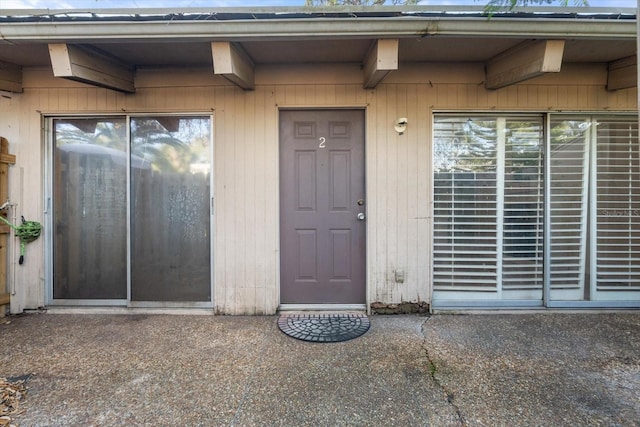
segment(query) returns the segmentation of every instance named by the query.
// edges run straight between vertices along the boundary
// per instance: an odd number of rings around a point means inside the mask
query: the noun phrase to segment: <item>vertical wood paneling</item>
[[[11,197],[29,219],[42,220],[42,159],[39,110],[48,113],[102,113],[175,111],[204,112],[214,111],[215,214],[214,257],[215,306],[218,311],[231,314],[268,314],[276,311],[279,300],[279,259],[278,106],[293,107],[366,106],[367,252],[369,301],[397,302],[429,300],[430,276],[429,257],[430,247],[431,127],[431,109],[456,111],[497,109],[512,112],[551,109],[600,110],[635,110],[637,91],[633,89],[610,92],[597,85],[527,83],[488,92],[472,73],[467,83],[383,83],[371,91],[351,82],[328,84],[289,84],[285,81],[246,92],[215,79],[209,84],[179,85],[181,70],[163,80],[154,73],[153,86],[139,87],[135,96],[93,87],[27,76],[25,93],[20,96],[20,137],[9,142],[19,162],[11,171]],[[18,272],[21,288],[20,307],[35,308],[44,303],[40,278],[44,263],[41,239],[29,246],[28,262]],[[393,122],[400,116],[409,118],[408,131],[400,137],[393,129]],[[405,270],[405,283],[395,283],[394,270]],[[0,118],[0,130],[13,116],[3,114]],[[18,181],[21,168],[24,172],[24,191]]]
[[[367,112],[365,117],[366,125],[365,160],[366,209],[367,221],[367,233],[366,237],[367,253],[366,261],[367,265],[367,301],[375,301],[379,280],[377,276],[377,270],[373,268],[376,264],[378,249],[378,229],[376,225],[377,218],[372,214],[380,209],[378,208],[379,200],[379,183],[378,179],[379,175],[377,159],[381,157],[380,151],[379,138],[376,132],[376,126],[377,120],[380,114],[378,106],[377,97],[379,92],[376,90],[366,90],[367,104]]]
[[[228,177],[225,181],[227,196],[233,206],[233,218],[231,218],[231,226],[234,231],[233,240],[233,260],[231,264],[233,275],[229,281],[235,289],[236,296],[233,306],[233,314],[245,311],[250,302],[251,293],[245,288],[247,267],[245,262],[246,256],[246,233],[245,224],[247,220],[247,214],[244,195],[246,184],[247,167],[241,167],[239,163],[246,164],[246,157],[247,147],[245,119],[244,100],[238,88],[230,87],[225,90],[225,95],[227,130],[225,141],[232,140],[236,142],[233,146],[233,157],[229,159],[235,167],[228,169]]]
[[[386,166],[388,157],[387,130],[380,127],[389,117],[387,110],[387,85],[376,88],[376,95],[371,105],[375,115],[372,120],[371,132],[376,136],[376,157],[367,159],[367,165],[374,165],[372,172],[367,173],[367,180],[374,182],[374,194],[368,194],[369,205],[368,216],[369,220],[367,231],[375,230],[375,240],[371,249],[375,251],[369,256],[372,261],[368,266],[371,281],[368,285],[374,288],[374,300],[382,301],[388,296],[383,294],[387,288],[386,284],[387,256],[387,225],[385,224],[388,202],[387,177],[388,172]],[[368,235],[368,239],[373,238]]]
[[[231,239],[229,235],[231,231],[225,225],[223,219],[230,215],[231,204],[227,202],[225,187],[228,166],[224,159],[229,157],[228,149],[232,148],[232,144],[224,144],[227,124],[224,100],[224,87],[217,87],[214,91],[214,95],[216,108],[214,118],[214,226],[214,303],[217,310],[223,312],[225,307],[230,303],[228,288],[226,278],[230,272],[228,261],[227,245]]]
[[[539,92],[535,87],[531,86],[527,86],[528,87],[522,89],[526,90],[526,98],[528,103],[531,103],[537,105],[539,104]]]
[[[561,86],[563,87],[558,88],[557,93],[555,106],[556,104],[559,109],[566,109],[568,105],[568,88],[565,86]]]
[[[411,133],[406,132],[402,135],[397,134],[394,128],[393,133],[394,141],[392,142],[397,152],[397,157],[393,173],[397,176],[396,187],[396,198],[395,202],[396,210],[394,214],[397,218],[396,229],[392,231],[392,235],[395,239],[395,247],[396,255],[395,270],[403,272],[405,277],[403,283],[399,283],[395,281],[395,274],[391,278],[391,282],[395,283],[394,290],[394,294],[402,293],[399,289],[406,288],[406,294],[413,293],[410,289],[409,273],[408,254],[410,246],[410,241],[408,233],[408,221],[411,214],[408,200],[409,188],[412,183],[409,174],[408,166],[411,141]],[[395,103],[397,107],[392,123],[398,118],[408,116],[407,93],[408,85],[401,85],[395,89],[397,94]],[[387,120],[387,127],[392,128],[394,127]]]
[[[477,86],[470,85],[466,87],[466,102],[470,105],[478,105],[478,90]]]
[[[239,141],[236,140],[235,124],[238,119],[235,115],[235,105],[232,93],[233,88],[222,88],[224,120],[225,125],[218,145],[225,146],[224,156],[219,161],[225,163],[224,173],[221,175],[215,172],[221,181],[218,186],[225,195],[221,210],[221,216],[218,220],[220,224],[220,228],[225,230],[221,248],[225,258],[225,264],[223,281],[225,290],[225,298],[222,302],[225,312],[235,314],[238,283],[237,278],[240,274],[237,268],[238,245],[239,243],[237,225],[238,227],[237,217],[242,213],[237,211],[238,205],[237,201],[239,194],[238,184],[235,179],[235,173],[237,158],[237,148]],[[226,143],[234,140],[233,144]]]
[[[407,248],[404,255],[406,265],[405,272],[405,282],[407,290],[406,295],[416,295],[420,293],[418,288],[420,281],[417,260],[419,230],[417,218],[418,214],[418,205],[420,202],[420,195],[418,189],[418,182],[420,163],[422,163],[418,157],[418,150],[420,130],[420,122],[423,121],[419,114],[419,108],[418,93],[421,89],[414,85],[407,85],[406,90],[405,113],[402,114],[406,116],[408,111],[413,111],[415,115],[413,121],[412,132],[405,132],[406,140],[406,204],[407,208],[405,218]]]
[[[418,119],[416,125],[417,130],[416,153],[417,173],[414,178],[417,183],[416,241],[414,260],[416,264],[417,277],[415,281],[416,294],[408,296],[420,301],[430,301],[431,280],[430,270],[431,259],[430,255],[431,247],[430,237],[431,233],[429,218],[431,214],[430,194],[431,190],[431,136],[431,110],[428,103],[423,100],[428,98],[428,89],[421,85],[416,87],[416,110]]]
[[[485,102],[484,108],[494,108],[498,105],[500,105],[500,94],[501,94],[500,90],[496,90],[492,91],[483,91],[486,95],[487,96]],[[463,108],[460,106],[456,106],[456,108]]]
[[[8,148],[10,154],[15,154],[16,144],[20,137],[20,128],[19,124],[22,118],[21,97],[7,96],[2,96],[0,99],[0,136],[6,138],[9,143]],[[6,173],[2,178],[8,181],[9,186],[7,187],[5,196],[13,197],[15,189],[11,181],[15,178],[15,174],[11,170],[15,170],[15,166],[5,165],[3,169]],[[7,275],[0,290],[0,294],[9,293],[12,288],[13,281],[11,272],[15,265],[6,266],[1,270]],[[6,259],[11,260],[11,253],[16,254],[14,240],[7,234],[2,240],[3,244],[10,244],[2,250],[3,255],[9,255]],[[14,297],[12,305],[13,312],[20,312],[24,306],[25,301]],[[2,306],[2,315],[4,315],[5,306]],[[7,211],[8,216],[12,211]]]
[[[42,171],[43,153],[41,149],[41,119],[34,106],[24,96],[20,96],[18,104],[19,114],[0,115],[0,121],[7,116],[10,120],[18,118],[18,123],[11,123],[12,127],[18,129],[19,136],[12,138],[8,135],[10,152],[16,155],[16,165],[11,167],[9,171],[9,197],[14,205],[14,212],[17,222],[22,215],[29,220],[43,222],[42,192],[41,188],[43,180]],[[10,251],[14,254],[8,258],[10,262],[17,261],[10,266],[10,271],[14,271],[11,278],[16,295],[12,298],[11,313],[19,313],[28,308],[36,308],[42,305],[44,300],[44,287],[40,277],[43,270],[43,257],[44,239],[40,238],[26,246],[25,264],[18,268],[19,244],[17,240],[13,241]],[[48,101],[52,101],[51,90],[38,91]]]
[[[256,150],[257,152],[256,133],[257,123],[254,122],[252,126],[239,125],[244,129],[243,141],[245,163],[243,168],[245,176],[243,192],[242,194],[244,211],[246,212],[244,226],[245,245],[244,258],[257,260],[257,217],[255,208],[256,188],[256,177],[261,171],[257,164]],[[245,312],[255,313],[257,307],[260,303],[256,298],[258,263],[253,266],[244,266],[244,281],[240,284],[251,294],[245,303]],[[249,117],[256,118],[256,100],[255,91],[242,93],[244,110],[242,115],[241,124]]]
[[[252,126],[239,125],[244,131],[243,140],[245,141],[243,154],[245,159],[245,163],[243,169],[245,177],[242,193],[245,216],[244,232],[245,242],[244,258],[257,260],[256,245],[256,233],[257,219],[254,201],[256,194],[256,182],[255,177],[261,170],[256,163],[256,123],[254,122]],[[240,286],[244,286],[250,294],[250,298],[246,299],[244,312],[255,313],[256,308],[259,303],[256,299],[256,291],[257,285],[256,281],[257,265],[249,266],[245,263],[244,270],[244,279]],[[242,93],[244,111],[240,115],[244,118],[253,118],[257,117],[255,105],[255,91]]]
[[[267,189],[265,185],[266,165],[265,138],[259,137],[266,134],[265,124],[266,120],[264,113],[265,109],[265,98],[266,90],[255,90],[251,110],[255,119],[251,137],[254,141],[253,148],[255,174],[252,178],[254,190],[251,198],[248,202],[248,206],[253,206],[253,219],[254,225],[251,231],[255,243],[253,256],[256,261],[255,266],[255,274],[253,278],[253,284],[255,288],[255,297],[256,305],[254,309],[255,314],[265,314],[268,289],[267,285],[270,281],[266,280],[268,272],[266,257],[270,251],[267,246],[266,225],[265,219],[268,214],[266,210],[266,201]]]
[[[265,172],[263,177],[264,195],[265,199],[264,210],[264,227],[266,251],[260,255],[264,257],[265,267],[265,276],[259,279],[264,282],[267,298],[264,304],[264,314],[273,313],[279,304],[279,278],[280,274],[279,261],[279,200],[278,161],[279,157],[278,128],[278,118],[276,104],[276,87],[267,87],[262,111],[257,112],[264,118],[264,138],[263,142],[265,155],[261,158],[264,163]]]
[[[379,228],[378,245],[378,256],[375,264],[380,278],[379,286],[385,301],[391,298],[394,293],[395,284],[392,280],[392,272],[396,269],[397,259],[397,237],[395,231],[397,224],[397,204],[396,200],[397,194],[398,176],[396,167],[397,157],[397,144],[395,132],[390,124],[397,116],[397,85],[386,85],[378,88],[382,95],[377,99],[381,104],[381,111],[375,132],[380,136],[380,143],[383,148],[384,153],[378,163],[380,176],[379,181],[380,190],[377,197],[385,201],[380,211],[375,211],[374,215],[379,217],[377,224]]]
[[[368,181],[375,183],[368,186],[368,197],[370,204],[368,235],[370,250],[376,254],[369,256],[370,286],[369,294],[372,301],[395,302],[424,300],[428,299],[429,272],[428,268],[429,230],[426,218],[429,212],[428,143],[430,132],[428,94],[427,85],[384,85],[377,88],[374,95],[369,98],[369,115],[376,124],[372,131],[374,136],[368,136],[368,156],[375,157],[368,160]],[[398,117],[407,117],[409,121],[408,131],[403,135],[398,135],[393,128],[393,124]],[[404,271],[404,283],[397,283],[394,276],[397,270]],[[455,94],[456,101],[460,93],[469,93],[465,87]]]

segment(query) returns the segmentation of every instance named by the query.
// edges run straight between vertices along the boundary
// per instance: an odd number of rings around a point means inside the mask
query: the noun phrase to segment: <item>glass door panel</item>
[[[543,187],[543,164],[542,153],[544,129],[542,120],[526,120],[508,119],[505,124],[504,175],[502,261],[502,299],[516,299],[541,300],[544,280],[543,255],[543,212],[544,206]]]
[[[434,123],[434,224],[433,279],[435,300],[542,300],[543,280],[543,194],[542,153],[544,129],[542,117],[473,117],[439,116]]]
[[[551,121],[550,180],[549,190],[550,194],[550,296],[552,300],[582,300],[585,296],[585,286],[587,263],[587,236],[588,188],[590,160],[589,155],[589,143],[591,135],[591,122],[583,118],[564,118]]]
[[[209,117],[158,116],[154,117],[133,117],[131,123],[131,300],[153,302],[211,302],[210,237],[210,218],[211,122]]]
[[[468,119],[459,117],[441,117],[436,119],[434,127],[434,219],[433,282],[437,297],[443,299],[472,298],[496,298],[498,278],[497,191],[497,124],[495,119],[489,118]]]
[[[53,119],[53,130],[53,298],[60,300],[127,300],[126,204],[126,184],[127,160],[126,147],[127,135],[125,118],[105,118]]]
[[[628,119],[598,118],[596,151],[597,165],[595,220],[597,232],[592,250],[592,258],[591,289],[593,300],[640,300],[640,147],[638,143],[638,121],[634,118]]]
[[[553,118],[551,125],[551,175],[550,195],[551,199],[550,262],[550,299],[557,301],[636,301],[640,299],[640,149],[638,145],[638,123],[636,117],[582,117],[578,118]]]

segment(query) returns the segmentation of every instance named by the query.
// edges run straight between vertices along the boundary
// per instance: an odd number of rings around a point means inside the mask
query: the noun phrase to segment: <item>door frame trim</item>
[[[364,170],[364,188],[365,200],[368,200],[368,143],[368,104],[354,104],[334,105],[330,104],[306,105],[276,104],[276,120],[275,124],[277,152],[276,151],[277,174],[276,188],[277,238],[276,274],[277,310],[325,310],[320,307],[329,307],[333,310],[342,311],[339,307],[348,307],[353,306],[355,310],[363,310],[368,314],[370,310],[370,296],[369,277],[370,273],[369,262],[369,220],[370,212],[368,208],[369,203],[365,203],[365,213],[367,220],[365,226],[365,252],[364,256],[365,270],[365,299],[364,304],[345,305],[339,304],[281,304],[281,284],[282,280],[281,273],[281,231],[280,227],[281,219],[281,192],[280,185],[282,165],[280,163],[281,148],[280,129],[280,111],[293,111],[326,110],[332,111],[341,110],[359,110],[363,112],[364,116],[363,130],[364,158],[363,166]]]

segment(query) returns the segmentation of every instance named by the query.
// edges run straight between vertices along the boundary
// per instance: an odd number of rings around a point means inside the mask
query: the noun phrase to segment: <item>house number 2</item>
[[[321,137],[320,136],[319,141],[320,139],[319,148],[325,148],[326,146],[326,141],[325,137]]]

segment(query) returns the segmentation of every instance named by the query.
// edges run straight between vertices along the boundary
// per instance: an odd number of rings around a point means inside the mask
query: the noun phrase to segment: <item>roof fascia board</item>
[[[11,43],[23,41],[47,42],[99,41],[182,40],[232,41],[294,39],[358,38],[454,36],[551,38],[610,39],[636,39],[636,20],[613,21],[607,20],[551,19],[547,18],[529,19],[437,18],[392,17],[388,18],[364,18],[348,19],[342,18],[215,21],[115,21],[37,22],[4,23],[0,29],[1,43]]]
[[[158,15],[181,14],[236,14],[240,13],[253,14],[269,14],[302,13],[317,14],[328,13],[332,14],[341,13],[347,14],[352,13],[447,13],[484,13],[485,6],[479,5],[446,5],[405,5],[383,6],[327,6],[309,7],[305,6],[223,7],[150,8],[98,8],[84,9],[80,8],[66,9],[4,9],[0,11],[0,16],[46,16],[80,14],[113,16],[114,15]],[[624,7],[568,7],[546,6],[531,6],[529,7],[516,7],[505,13],[529,13],[576,14],[605,14],[612,15],[619,14],[636,15],[636,8]],[[498,12],[493,15],[498,15],[502,12]]]

